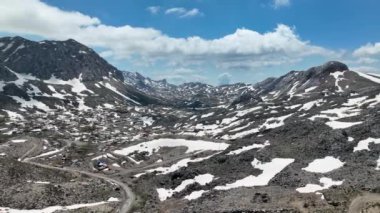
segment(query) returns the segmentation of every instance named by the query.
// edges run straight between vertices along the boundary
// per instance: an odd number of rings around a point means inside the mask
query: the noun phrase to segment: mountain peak
[[[344,71],[349,70],[348,66],[346,64],[336,61],[329,61],[321,66],[322,72],[331,73],[338,71]]]
[[[19,37],[6,37],[0,38],[0,42],[4,43],[0,49],[0,61],[6,66],[19,73],[29,74],[42,79],[50,79],[53,75],[56,77],[65,80],[82,77],[83,81],[99,81],[106,77],[112,76],[121,80],[125,80],[120,72],[97,54],[96,52],[82,44],[72,39],[64,41],[51,41],[47,40],[39,42],[32,41]]]

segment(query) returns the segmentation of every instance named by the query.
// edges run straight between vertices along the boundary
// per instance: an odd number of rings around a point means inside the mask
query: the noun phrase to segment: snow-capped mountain
[[[119,71],[100,57],[92,50],[72,40],[34,42],[18,37],[0,39],[0,156],[0,187],[3,193],[0,197],[0,212],[18,212],[21,208],[42,211],[90,208],[83,211],[126,212],[132,209],[141,212],[343,212],[377,211],[379,205],[380,155],[380,79],[379,75],[356,72],[343,63],[334,61],[303,71],[292,71],[278,78],[270,78],[256,84],[239,84],[216,86],[196,82],[179,85],[170,84],[164,80],[156,81],[136,73]]]
[[[136,105],[144,105],[152,103],[158,103],[158,101],[148,96],[125,84],[122,72],[118,70],[107,62],[91,49],[73,40],[61,41],[48,41],[36,42],[27,40],[20,37],[6,37],[0,39],[0,101],[3,107],[18,104],[25,108],[34,108],[44,111],[51,109],[58,109],[68,107],[78,108],[82,110],[107,105],[129,104]]]
[[[184,83],[180,85],[169,84],[165,79],[156,81],[142,75],[136,72],[123,72],[125,81],[125,83],[134,87],[140,91],[152,96],[163,100],[172,104],[177,107],[187,107],[191,108],[198,107],[211,107],[224,104],[229,105],[238,95],[249,92],[256,90],[252,85],[240,83],[236,84],[219,86],[213,86],[208,84],[197,82]]]

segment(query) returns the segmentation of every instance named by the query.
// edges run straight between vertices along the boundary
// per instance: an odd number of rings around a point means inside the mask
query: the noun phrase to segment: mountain
[[[165,79],[163,80],[155,81],[136,72],[123,72],[125,83],[136,88],[140,91],[149,95],[171,103],[173,106],[180,107],[196,108],[203,107],[214,107],[220,105],[228,104],[240,94],[254,90],[253,85],[240,83],[236,84],[219,86],[216,87],[208,84],[197,82],[184,83],[180,85],[169,84]]]
[[[158,103],[158,100],[150,97],[125,84],[122,72],[118,70],[107,62],[91,49],[71,39],[66,41],[46,41],[38,42],[30,41],[20,37],[6,37],[0,39],[0,101],[2,105],[9,108],[12,105],[19,104],[23,107],[30,108],[36,108],[43,111],[68,107],[72,107],[80,109],[87,109],[105,105],[116,105],[121,104],[144,105],[154,103]]]
[[[169,83],[165,80],[156,81],[143,76],[139,73],[123,72],[125,83],[134,87],[138,90],[151,96],[167,101],[171,101],[181,107],[190,107],[194,106],[201,107],[214,107],[219,105],[242,104],[256,103],[258,101],[278,99],[285,100],[296,98],[311,98],[320,94],[342,94],[360,92],[375,89],[378,85],[376,77],[352,71],[345,64],[335,61],[330,61],[323,65],[311,68],[305,71],[292,71],[278,78],[269,78],[254,85],[241,83],[221,86],[214,86],[202,83],[194,82],[186,83],[179,85],[174,85]]]
[[[380,204],[380,113],[380,76],[354,71],[341,62],[333,61],[302,71],[292,71],[280,77],[267,79],[254,85],[241,83],[229,85],[215,86],[197,82],[174,85],[164,80],[155,81],[136,72],[122,72],[106,62],[92,50],[72,40],[34,42],[18,37],[0,39],[0,187],[3,193],[0,197],[0,212],[17,212],[21,210],[48,211],[52,209],[91,212],[126,212],[130,210],[142,212],[271,212],[377,212]]]

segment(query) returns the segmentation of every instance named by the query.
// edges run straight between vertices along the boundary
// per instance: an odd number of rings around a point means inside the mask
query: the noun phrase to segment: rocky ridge
[[[23,164],[22,158],[29,157],[32,162],[58,167],[94,172],[99,161],[108,165],[109,169],[99,172],[108,177],[129,184],[135,193],[134,207],[136,211],[149,212],[339,212],[376,211],[380,203],[379,189],[380,173],[380,128],[379,123],[380,97],[380,78],[374,74],[366,74],[350,70],[345,64],[333,61],[304,71],[292,71],[278,78],[271,78],[254,85],[238,84],[215,87],[199,83],[190,83],[177,86],[163,81],[155,81],[135,73],[122,73],[106,63],[89,49],[73,41],[57,42],[50,41],[48,53],[62,58],[63,64],[78,63],[72,71],[69,66],[49,74],[47,67],[54,66],[54,58],[45,59],[29,52],[28,47],[42,52],[45,44],[30,42],[17,37],[1,39],[0,54],[4,61],[0,65],[0,159],[2,163],[2,172],[14,175],[0,183],[6,192],[13,192],[0,205],[16,209],[26,208],[39,209],[58,204],[71,205],[77,197],[84,202],[101,201],[112,195],[125,200],[127,197],[102,188],[93,188],[98,182],[90,183],[86,189],[96,193],[90,194],[87,200],[81,195],[73,194],[66,199],[62,197],[33,205],[37,200],[28,199],[28,193],[19,189],[26,180],[20,170],[28,170],[20,165],[19,170],[13,169],[15,164]],[[33,181],[50,179],[56,182],[49,171],[40,170],[29,177],[32,181],[27,188],[37,188],[44,193],[37,196],[44,197],[54,189],[51,184],[37,185]],[[22,59],[40,62],[27,69],[16,62]],[[101,64],[99,70],[93,74],[85,67],[92,66],[94,60]],[[76,61],[80,50],[86,51],[90,55]],[[64,185],[68,190],[75,186],[75,182]],[[19,183],[16,187],[6,185],[12,181]],[[58,45],[59,53],[53,53],[54,45]],[[65,182],[74,177],[62,176]],[[104,189],[105,193],[100,196],[97,190]],[[65,50],[76,56],[66,55]]]

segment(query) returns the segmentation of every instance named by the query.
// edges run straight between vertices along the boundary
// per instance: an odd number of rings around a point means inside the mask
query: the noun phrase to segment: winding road
[[[125,197],[122,205],[119,210],[120,213],[125,213],[129,212],[132,208],[136,198],[136,196],[128,185],[114,178],[108,177],[104,175],[97,173],[93,173],[91,172],[64,167],[62,168],[38,163],[30,161],[33,158],[26,158],[30,155],[38,148],[43,145],[37,141],[39,140],[30,140],[34,145],[32,149],[31,149],[27,152],[21,157],[18,159],[22,162],[31,165],[53,170],[68,172],[70,173],[86,175],[90,177],[102,179],[106,181],[108,181],[120,186],[124,192],[124,197]]]
[[[68,167],[56,167],[31,161],[40,157],[35,152],[42,149],[43,143],[40,139],[36,138],[29,138],[28,141],[33,143],[33,147],[24,154],[19,159],[20,162],[39,167],[54,170],[67,172],[75,174],[80,174],[95,178],[104,179],[102,180],[108,181],[120,186],[123,190],[124,198],[123,202],[119,210],[120,213],[128,213],[132,208],[136,200],[136,196],[132,190],[127,184],[122,182],[118,177],[133,173],[144,171],[148,169],[153,168],[175,162],[187,158],[192,157],[197,153],[192,153],[186,154],[176,158],[152,164],[148,165],[140,166],[133,168],[128,169],[122,168],[112,168],[121,172],[113,175],[108,176],[98,173],[93,173],[89,171],[80,170]],[[45,155],[42,157],[48,157],[63,152],[69,144],[68,144],[58,152],[55,152],[49,155]]]

